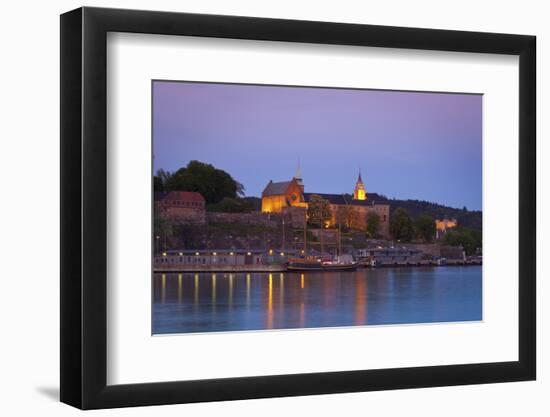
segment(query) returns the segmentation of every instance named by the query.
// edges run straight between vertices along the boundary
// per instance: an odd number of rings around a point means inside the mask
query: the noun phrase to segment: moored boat
[[[322,259],[315,257],[306,257],[302,258],[293,258],[288,261],[287,270],[292,271],[349,271],[357,269],[357,262],[342,262],[337,260],[335,261],[323,261]]]

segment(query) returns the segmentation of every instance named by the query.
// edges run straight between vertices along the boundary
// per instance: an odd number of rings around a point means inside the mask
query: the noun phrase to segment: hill
[[[390,206],[390,214],[394,210],[400,207],[405,209],[413,219],[422,214],[427,214],[435,219],[456,218],[459,226],[481,231],[482,229],[482,211],[470,211],[465,208],[461,209],[449,207],[432,202],[417,200],[410,200],[388,199]]]

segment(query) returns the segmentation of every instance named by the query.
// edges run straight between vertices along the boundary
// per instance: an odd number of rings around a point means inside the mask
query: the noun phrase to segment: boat
[[[307,253],[307,219],[304,228],[304,245],[301,257],[288,259],[287,268],[288,271],[352,271],[357,269],[358,263],[354,261],[351,255],[342,255],[341,244],[341,237],[340,224],[338,231],[338,254],[340,255],[334,258],[330,257],[323,257],[323,236],[321,233],[321,256],[308,256]]]
[[[318,257],[308,256],[310,257],[296,258],[290,258],[287,267],[287,271],[349,271],[356,270],[358,266],[357,262],[342,262],[338,260],[325,261]]]

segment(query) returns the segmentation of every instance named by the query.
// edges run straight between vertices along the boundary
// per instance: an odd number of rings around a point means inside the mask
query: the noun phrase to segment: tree
[[[418,236],[426,242],[431,242],[435,236],[436,230],[435,221],[430,215],[426,214],[422,214],[415,220],[414,225]]]
[[[473,255],[477,248],[482,248],[482,233],[477,230],[462,227],[458,227],[454,229],[449,231],[445,235],[443,240],[445,244],[452,246],[462,246],[464,249],[467,255]]]
[[[307,214],[308,222],[313,225],[320,227],[324,226],[326,222],[330,220],[332,216],[332,212],[330,206],[329,200],[324,199],[317,195],[312,195],[307,209]]]
[[[414,227],[413,222],[408,213],[405,209],[401,208],[397,208],[393,213],[390,220],[390,232],[396,240],[401,240],[406,242],[411,241],[414,237]]]
[[[255,210],[254,202],[252,200],[240,198],[234,198],[224,197],[219,203],[209,205],[205,208],[209,211],[216,212],[241,213],[244,212],[250,212]]]
[[[155,214],[154,221],[155,249],[155,252],[159,252],[162,247],[162,250],[166,250],[168,245],[167,240],[170,237],[174,236],[174,224],[169,220]]]
[[[225,198],[237,198],[244,195],[244,186],[232,178],[231,175],[224,171],[216,168],[213,165],[194,160],[188,163],[186,167],[178,169],[175,173],[171,173],[160,170],[156,173],[159,180],[155,180],[155,184],[163,184],[164,191],[194,191],[202,194],[207,204],[213,204],[221,202]]]
[[[346,229],[359,228],[360,218],[358,210],[354,207],[349,205],[343,206],[337,206],[336,211],[336,222],[345,227]]]
[[[160,192],[164,191],[164,184],[162,180],[159,176],[154,176],[153,181],[153,188],[155,192]]]
[[[379,214],[374,211],[368,213],[366,223],[367,223],[367,227],[366,228],[368,236],[373,237],[373,238],[378,236],[379,235],[380,223],[380,218]]]

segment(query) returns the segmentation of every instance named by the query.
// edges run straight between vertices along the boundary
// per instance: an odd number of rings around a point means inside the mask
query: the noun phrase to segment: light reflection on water
[[[362,269],[352,272],[221,273],[173,273],[153,274],[153,334],[222,331],[346,326],[359,325],[440,322],[482,320],[482,268],[477,266],[462,267],[438,267]]]

